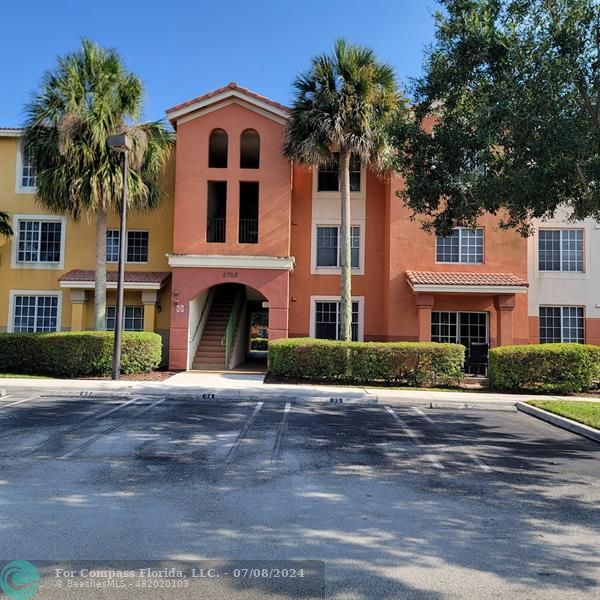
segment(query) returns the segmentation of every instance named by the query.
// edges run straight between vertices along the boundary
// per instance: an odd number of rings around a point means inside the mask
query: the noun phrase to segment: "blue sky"
[[[146,86],[145,119],[163,118],[164,109],[233,81],[285,104],[292,99],[291,83],[297,73],[308,68],[311,56],[331,49],[334,40],[340,37],[372,47],[381,59],[394,65],[401,83],[421,72],[424,48],[433,40],[433,12],[437,6],[434,0],[275,0],[218,1],[195,0],[179,1],[47,0],[40,2],[23,0],[4,4],[2,10],[3,32],[0,41],[0,71],[4,80],[0,97],[0,127],[20,126],[23,118],[23,105],[35,90],[44,71],[53,67],[57,56],[78,47],[81,37],[87,37],[102,45],[118,49],[128,67],[142,78]]]

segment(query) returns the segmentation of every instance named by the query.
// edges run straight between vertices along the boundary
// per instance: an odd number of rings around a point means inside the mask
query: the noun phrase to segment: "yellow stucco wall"
[[[84,221],[76,223],[67,218],[63,232],[65,238],[64,269],[11,268],[11,249],[17,237],[7,240],[0,238],[0,331],[6,331],[9,317],[9,290],[62,291],[61,329],[71,329],[71,309],[69,289],[60,290],[58,279],[64,273],[73,269],[84,269],[93,270],[95,266],[95,224]],[[130,213],[128,217],[128,230],[137,229],[149,231],[149,254],[147,263],[126,265],[126,271],[170,271],[166,255],[172,250],[173,218],[174,164],[170,163],[166,170],[163,186],[166,195],[163,203],[157,211],[148,214]],[[0,210],[10,214],[44,215],[49,213],[36,204],[33,194],[20,193],[16,192],[18,137],[0,136]],[[170,283],[159,294],[156,321],[156,330],[168,331],[170,320]],[[91,329],[93,325],[93,291],[89,291],[85,314],[86,327]],[[127,291],[125,304],[142,304],[141,291]],[[108,228],[118,228],[118,214],[109,215]],[[114,304],[114,292],[108,291],[108,304]],[[116,270],[116,264],[108,264],[108,270]]]

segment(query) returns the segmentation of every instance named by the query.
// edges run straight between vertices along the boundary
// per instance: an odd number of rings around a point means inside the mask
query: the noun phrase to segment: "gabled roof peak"
[[[212,91],[172,107],[166,110],[167,117],[172,123],[176,123],[179,118],[213,104],[232,98],[237,98],[275,115],[280,119],[287,119],[289,112],[289,108],[249,89],[243,87],[232,81],[225,86],[216,89]]]

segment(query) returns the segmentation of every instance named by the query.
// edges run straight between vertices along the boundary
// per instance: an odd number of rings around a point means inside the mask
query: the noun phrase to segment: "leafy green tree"
[[[8,237],[12,236],[12,229],[10,225],[10,216],[6,213],[0,211],[0,236]]]
[[[403,105],[392,67],[379,61],[372,50],[338,39],[332,53],[313,57],[311,69],[298,77],[294,83],[296,95],[286,130],[283,150],[287,157],[311,166],[316,166],[334,162],[338,164],[341,207],[341,257],[340,340],[351,340],[352,303],[351,298],[351,244],[350,163],[352,154],[382,171],[389,167],[392,153],[388,140],[389,124]]]
[[[113,134],[126,133],[132,138],[133,148],[129,153],[129,173],[127,183],[129,209],[145,211],[155,209],[164,197],[159,181],[173,144],[173,136],[161,122],[138,123],[142,108],[143,86],[139,78],[126,70],[117,51],[102,48],[85,38],[79,50],[59,58],[56,68],[46,73],[38,91],[26,108],[27,117],[24,138],[27,148],[31,150],[37,170],[37,202],[52,212],[69,215],[75,221],[85,218],[96,222],[95,329],[105,329],[106,289],[106,240],[107,214],[119,210],[123,187],[122,156],[107,147],[107,137]]]
[[[560,204],[570,207],[574,218],[600,217],[600,3],[596,0],[441,0],[443,9],[437,16],[436,40],[427,57],[424,76],[414,83],[414,121],[398,125],[395,134],[400,153],[400,169],[406,177],[407,188],[399,194],[415,214],[423,215],[425,224],[445,234],[454,226],[473,226],[484,210],[498,215],[501,226],[518,228],[523,235],[530,233],[532,218],[549,219]],[[434,121],[433,134],[420,125]]]

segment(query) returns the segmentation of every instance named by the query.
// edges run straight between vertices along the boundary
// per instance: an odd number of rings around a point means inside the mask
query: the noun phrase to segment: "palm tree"
[[[296,95],[286,129],[283,151],[286,156],[313,167],[334,161],[338,162],[341,203],[341,271],[340,340],[351,340],[352,302],[351,297],[351,245],[350,162],[353,155],[382,172],[391,164],[392,153],[387,134],[388,127],[404,105],[398,89],[392,67],[378,61],[373,50],[338,40],[331,55],[321,55],[313,58],[311,69],[297,77],[294,83]]]
[[[138,123],[142,108],[143,86],[139,78],[126,70],[118,52],[102,48],[85,38],[79,50],[59,58],[56,67],[44,75],[40,88],[26,108],[25,144],[32,154],[37,171],[37,201],[49,211],[70,216],[75,222],[83,217],[96,222],[95,329],[105,329],[106,294],[106,242],[107,214],[119,210],[123,181],[120,155],[108,149],[107,139],[110,134],[128,133],[134,145],[129,155],[128,206],[134,210],[152,210],[160,204],[163,196],[160,186],[160,178],[173,145],[173,136],[160,121]]]
[[[8,214],[0,211],[0,236],[10,237],[13,233],[10,224],[10,218]]]

